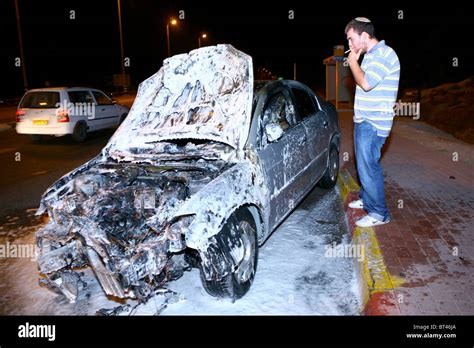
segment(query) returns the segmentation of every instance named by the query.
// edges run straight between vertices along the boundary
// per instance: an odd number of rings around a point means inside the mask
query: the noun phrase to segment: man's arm
[[[351,51],[347,59],[347,61],[351,70],[356,83],[360,87],[366,92],[371,90],[372,89],[369,85],[365,78],[365,74],[363,70],[361,68],[358,62],[358,60],[360,56],[360,50],[358,54],[352,51]]]

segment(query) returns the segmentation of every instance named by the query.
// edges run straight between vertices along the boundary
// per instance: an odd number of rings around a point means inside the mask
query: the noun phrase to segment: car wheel
[[[333,144],[331,144],[329,152],[328,166],[323,176],[319,182],[318,186],[329,189],[335,186],[337,179],[339,171],[339,153],[336,146]]]
[[[241,298],[248,292],[254,279],[257,267],[258,257],[258,245],[255,222],[252,216],[248,210],[241,210],[230,216],[220,233],[225,240],[226,235],[230,235],[231,231],[237,231],[240,239],[240,243],[244,246],[244,257],[232,274],[231,273],[219,280],[206,280],[201,266],[200,268],[201,280],[206,291],[212,296],[222,298],[226,298],[230,297],[234,300]]]
[[[87,128],[85,124],[83,123],[77,123],[74,129],[72,136],[73,140],[77,142],[82,142],[86,139],[87,135]]]

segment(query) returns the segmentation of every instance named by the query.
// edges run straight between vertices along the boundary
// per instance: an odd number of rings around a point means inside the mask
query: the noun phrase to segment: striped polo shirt
[[[361,68],[365,73],[365,78],[371,90],[366,92],[357,85],[354,106],[354,122],[359,123],[365,120],[375,127],[379,136],[388,137],[390,132],[395,114],[394,107],[396,101],[399,83],[400,67],[398,56],[392,48],[386,45],[384,39],[375,45],[371,50],[366,53],[361,64]]]

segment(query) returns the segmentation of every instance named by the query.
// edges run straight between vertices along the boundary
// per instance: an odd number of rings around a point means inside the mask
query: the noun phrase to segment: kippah
[[[355,18],[356,21],[368,23],[372,22],[368,19],[369,18],[364,17],[359,17]]]

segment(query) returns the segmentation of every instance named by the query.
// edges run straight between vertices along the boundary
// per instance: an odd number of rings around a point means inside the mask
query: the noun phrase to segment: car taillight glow
[[[66,111],[60,111],[62,112],[58,112],[57,117],[57,122],[61,122],[61,123],[65,122],[69,122],[70,121],[69,119],[68,112]]]
[[[22,120],[21,116],[25,115],[25,111],[21,110],[17,110],[16,113],[16,122],[21,122]]]

